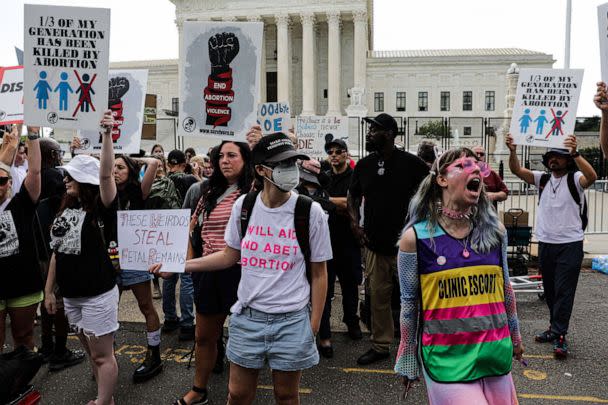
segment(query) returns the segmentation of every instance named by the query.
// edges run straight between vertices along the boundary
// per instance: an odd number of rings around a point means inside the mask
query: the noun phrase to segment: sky
[[[564,59],[566,0],[374,0],[374,50],[450,49],[475,48],[520,48],[552,54],[556,62],[553,68],[563,68]],[[177,58],[177,29],[175,25],[175,6],[168,0],[32,0],[27,3],[112,8],[110,61],[118,61]],[[608,0],[572,0],[571,58],[570,67],[586,69],[577,116],[589,116],[598,114],[592,100],[596,83],[600,78],[600,68],[597,20],[597,6]],[[2,0],[3,16],[0,26],[0,65],[16,65],[14,46],[23,47],[23,0]],[[253,4],[259,0],[249,0]]]

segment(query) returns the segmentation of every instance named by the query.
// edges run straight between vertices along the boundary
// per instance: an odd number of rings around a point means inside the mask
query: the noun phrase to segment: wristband
[[[31,132],[28,132],[27,137],[30,140],[35,140],[40,138],[40,134],[35,132],[29,133]]]
[[[577,158],[577,157],[581,156],[579,152],[577,150],[576,152],[571,154],[570,156],[573,158]]]

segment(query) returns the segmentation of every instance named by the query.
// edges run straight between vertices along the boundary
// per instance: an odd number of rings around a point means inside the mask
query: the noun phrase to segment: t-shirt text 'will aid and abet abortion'
[[[253,226],[249,225],[247,229],[247,235],[255,236],[256,241],[246,237],[241,240],[241,263],[243,267],[257,268],[268,270],[275,270],[288,271],[294,268],[296,256],[299,250],[295,229],[291,228],[276,228],[269,226]],[[259,252],[262,252],[264,257],[260,257]],[[267,256],[272,254],[272,258]]]

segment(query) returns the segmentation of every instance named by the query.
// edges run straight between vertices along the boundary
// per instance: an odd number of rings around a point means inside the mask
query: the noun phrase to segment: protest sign
[[[109,91],[108,107],[112,112],[114,123],[112,130],[113,149],[115,153],[126,154],[139,152],[144,114],[144,103],[146,95],[148,70],[110,70],[108,83]],[[74,151],[78,153],[99,153],[101,149],[101,137],[98,130],[94,131],[80,131],[79,135],[82,147]]]
[[[190,209],[173,209],[171,210],[140,210],[118,211],[117,215],[118,221],[118,246],[120,265],[123,269],[147,271],[149,266],[155,263],[163,263],[162,272],[184,272],[186,259],[190,217]]]
[[[599,40],[600,48],[601,74],[602,81],[608,82],[608,3],[606,3],[601,5],[597,7],[598,17]]]
[[[583,78],[583,69],[521,69],[517,86],[517,92],[511,121],[510,132],[516,144],[532,146],[563,148],[563,141],[569,135],[573,134],[577,111],[577,107]]]
[[[0,68],[0,125],[17,124],[23,122],[23,66],[12,67]]]
[[[330,141],[337,138],[342,139],[348,144],[348,117],[316,116],[298,116],[296,123],[296,133],[298,141],[298,151],[303,153],[312,158],[323,159],[327,157],[324,147],[326,142]]]
[[[203,138],[211,137],[236,141],[244,141],[247,131],[252,124],[256,122],[259,93],[263,23],[253,22],[191,22],[186,21],[183,25],[181,76],[179,119],[179,135]]]
[[[278,132],[287,133],[291,127],[291,116],[289,103],[285,102],[278,102],[274,103],[260,103],[258,109],[258,116],[257,123],[261,126],[263,135],[266,135]]]
[[[144,123],[142,129],[142,139],[149,140],[156,140],[157,113],[157,96],[152,94],[146,94],[144,109]]]
[[[33,5],[26,4],[24,14],[24,119],[30,125],[72,129],[86,129],[97,130],[108,102],[108,82],[110,13],[110,9]]]

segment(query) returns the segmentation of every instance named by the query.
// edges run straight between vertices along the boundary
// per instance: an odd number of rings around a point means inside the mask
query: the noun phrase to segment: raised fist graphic
[[[219,33],[209,38],[208,45],[209,53],[209,57],[212,67],[212,74],[218,74],[226,71],[229,69],[229,65],[235,58],[239,51],[239,42],[237,37],[232,33],[227,33]]]
[[[120,100],[126,93],[129,89],[129,80],[125,77],[116,77],[109,80],[109,104],[115,104],[121,101]]]
[[[121,136],[121,126],[124,122],[122,97],[128,92],[130,85],[129,80],[125,77],[114,77],[109,80],[109,98],[108,103],[114,119],[114,122],[112,130],[112,139],[115,144]],[[101,134],[100,136],[100,143],[101,141]]]
[[[208,86],[204,89],[205,111],[207,116],[206,121],[206,125],[221,126],[227,126],[231,118],[231,110],[228,104],[234,101],[232,70],[229,65],[237,55],[240,49],[238,37],[233,33],[222,32],[211,36],[208,41],[209,57],[211,68],[211,73],[208,78]]]

